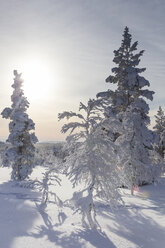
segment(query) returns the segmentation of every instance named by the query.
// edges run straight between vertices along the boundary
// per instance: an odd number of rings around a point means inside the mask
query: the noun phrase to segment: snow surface
[[[36,204],[40,202],[41,196],[40,192],[17,186],[10,180],[10,174],[11,170],[7,168],[0,168],[0,248],[94,248],[92,247],[101,248],[165,248],[165,199],[164,195],[165,191],[165,177],[162,177],[160,182],[157,186],[151,185],[141,187],[136,191],[134,196],[130,196],[130,191],[126,189],[122,190],[125,206],[119,206],[119,208],[111,211],[108,206],[102,202],[96,202],[96,208],[98,216],[97,218],[103,230],[101,231],[86,229],[81,226],[81,217],[78,213],[73,214],[72,210],[65,208],[58,209],[54,204],[50,203],[46,213],[39,211]],[[66,179],[64,179],[62,188],[57,190],[58,194],[62,194],[64,199],[71,195],[71,188]],[[40,177],[43,168],[37,167],[33,173],[33,177]]]

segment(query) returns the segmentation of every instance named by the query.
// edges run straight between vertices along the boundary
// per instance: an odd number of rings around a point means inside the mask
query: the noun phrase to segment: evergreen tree
[[[111,83],[116,85],[117,87],[116,91],[109,90],[105,92],[101,92],[97,94],[97,97],[101,97],[107,101],[108,99],[110,103],[110,110],[117,112],[126,111],[126,109],[136,98],[143,97],[147,99],[153,100],[153,96],[154,92],[143,88],[146,86],[151,86],[148,80],[138,74],[145,72],[146,68],[137,68],[140,61],[140,57],[144,54],[144,49],[138,53],[134,54],[137,49],[138,42],[131,43],[132,38],[127,26],[124,31],[123,38],[120,49],[114,51],[115,58],[114,56],[113,62],[117,64],[117,67],[112,68],[112,72],[115,75],[110,75],[106,80],[107,83]]]
[[[159,110],[157,111],[157,115],[155,115],[156,121],[155,119],[156,125],[153,127],[158,135],[158,144],[157,142],[155,149],[156,147],[156,151],[158,151],[158,152],[161,156],[162,157],[164,158],[165,154],[165,117],[164,112],[161,107],[162,106],[159,106]]]
[[[114,57],[113,62],[118,65],[112,69],[113,75],[110,75],[106,80],[107,83],[111,83],[116,85],[116,91],[109,90],[105,92],[101,92],[97,94],[97,97],[103,99],[106,104],[105,113],[105,118],[110,118],[115,115],[117,120],[121,123],[121,131],[116,133],[114,130],[114,142],[118,145],[121,150],[118,157],[119,168],[122,168],[122,180],[125,180],[124,184],[132,189],[134,184],[140,184],[143,182],[152,182],[155,165],[152,166],[150,159],[150,152],[153,148],[152,145],[154,137],[154,133],[147,128],[150,123],[150,119],[148,115],[149,107],[145,100],[153,100],[153,96],[154,92],[144,88],[150,86],[150,82],[140,75],[147,68],[138,68],[140,58],[143,54],[144,50],[136,53],[138,42],[131,43],[132,37],[127,26],[124,31],[123,38],[120,48],[114,51]],[[108,133],[112,133],[112,125],[105,131]]]
[[[75,192],[71,201],[75,203],[76,210],[80,210],[82,214],[82,221],[84,225],[89,225],[92,229],[96,224],[96,213],[94,203],[94,199],[96,196],[107,201],[112,205],[116,203],[119,198],[119,195],[117,189],[118,183],[117,172],[117,168],[115,165],[115,143],[111,144],[106,136],[104,136],[101,122],[101,118],[98,112],[97,105],[100,104],[100,100],[89,100],[87,106],[80,102],[80,111],[84,111],[85,115],[71,112],[64,112],[59,115],[59,120],[65,118],[69,119],[75,117],[79,119],[79,121],[70,122],[62,127],[62,132],[65,133],[69,130],[71,130],[70,134],[67,138],[68,150],[69,155],[66,160],[67,168],[67,173],[73,184],[73,186],[79,185],[79,189],[84,186],[82,190]],[[74,133],[78,128],[80,130]]]
[[[2,117],[11,120],[9,124],[9,130],[10,134],[7,140],[11,145],[7,148],[5,156],[5,163],[12,164],[12,179],[17,180],[23,180],[27,178],[31,174],[34,164],[33,164],[35,149],[34,145],[38,140],[34,133],[29,132],[34,129],[35,129],[35,125],[33,121],[29,119],[28,115],[26,111],[29,106],[29,103],[26,98],[22,89],[21,89],[23,81],[21,78],[21,74],[18,74],[16,70],[14,70],[14,83],[12,86],[14,89],[13,93],[11,97],[12,104],[11,108],[6,108],[1,112]]]
[[[157,155],[152,148],[152,144],[154,136],[152,131],[147,128],[148,119],[146,113],[148,113],[149,109],[148,105],[146,103],[143,99],[140,98],[135,100],[132,104],[127,107],[126,111],[122,113],[122,130],[121,134],[115,142],[116,145],[118,145],[120,151],[118,154],[117,165],[120,169],[121,183],[131,189],[131,193],[133,194],[134,189],[137,185],[141,185],[145,183],[151,183],[156,180],[156,178],[160,175],[161,169],[161,161],[158,160]]]

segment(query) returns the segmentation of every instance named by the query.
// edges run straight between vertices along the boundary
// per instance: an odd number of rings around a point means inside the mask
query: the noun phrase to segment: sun
[[[45,63],[41,60],[33,59],[25,62],[21,68],[22,78],[24,80],[23,87],[24,93],[27,98],[29,101],[40,100],[48,99],[50,95],[52,92],[52,85],[53,79],[51,76],[50,68],[48,64]]]

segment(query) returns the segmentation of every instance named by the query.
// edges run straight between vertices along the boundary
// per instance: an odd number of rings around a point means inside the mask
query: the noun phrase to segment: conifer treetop
[[[159,134],[163,131],[165,130],[165,116],[164,112],[161,107],[160,105],[159,108],[157,112],[157,115],[155,115],[156,120],[155,118],[156,125],[153,127],[155,129],[158,134]]]
[[[157,112],[157,115],[155,115],[155,119],[156,125],[152,128],[154,128],[156,133],[158,136],[158,140],[156,144],[155,145],[155,150],[160,154],[162,158],[165,158],[165,116],[164,112],[161,107],[160,105],[159,108]]]
[[[144,88],[145,86],[149,87],[150,85],[149,81],[142,76],[140,74],[146,70],[146,68],[138,68],[137,66],[139,65],[140,59],[144,52],[144,50],[139,51],[141,52],[136,52],[138,43],[137,41],[132,44],[132,37],[129,31],[128,27],[125,27],[121,44],[120,48],[118,50],[114,50],[114,57],[113,62],[118,65],[111,70],[113,74],[107,77],[105,81],[109,83],[115,84],[117,87],[115,91],[109,90],[105,92],[101,92],[97,94],[97,96],[105,99],[109,99],[112,107],[118,111],[125,111],[128,106],[136,99],[140,97],[148,99],[153,101],[153,96],[154,92]]]

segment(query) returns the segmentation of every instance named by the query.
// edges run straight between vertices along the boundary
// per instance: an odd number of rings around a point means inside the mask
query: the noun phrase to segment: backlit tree
[[[34,158],[35,148],[34,144],[38,141],[35,133],[30,131],[35,129],[35,125],[33,121],[29,119],[28,115],[26,111],[29,106],[29,103],[24,95],[22,88],[23,81],[21,78],[21,74],[18,74],[16,70],[14,70],[14,82],[12,86],[14,89],[11,99],[12,103],[11,108],[6,108],[1,112],[2,117],[10,120],[9,127],[9,131],[10,133],[7,142],[10,144],[5,153],[5,163],[12,164],[12,179],[17,180],[23,180],[27,178],[31,173],[34,166]],[[6,165],[8,164],[3,164]]]

